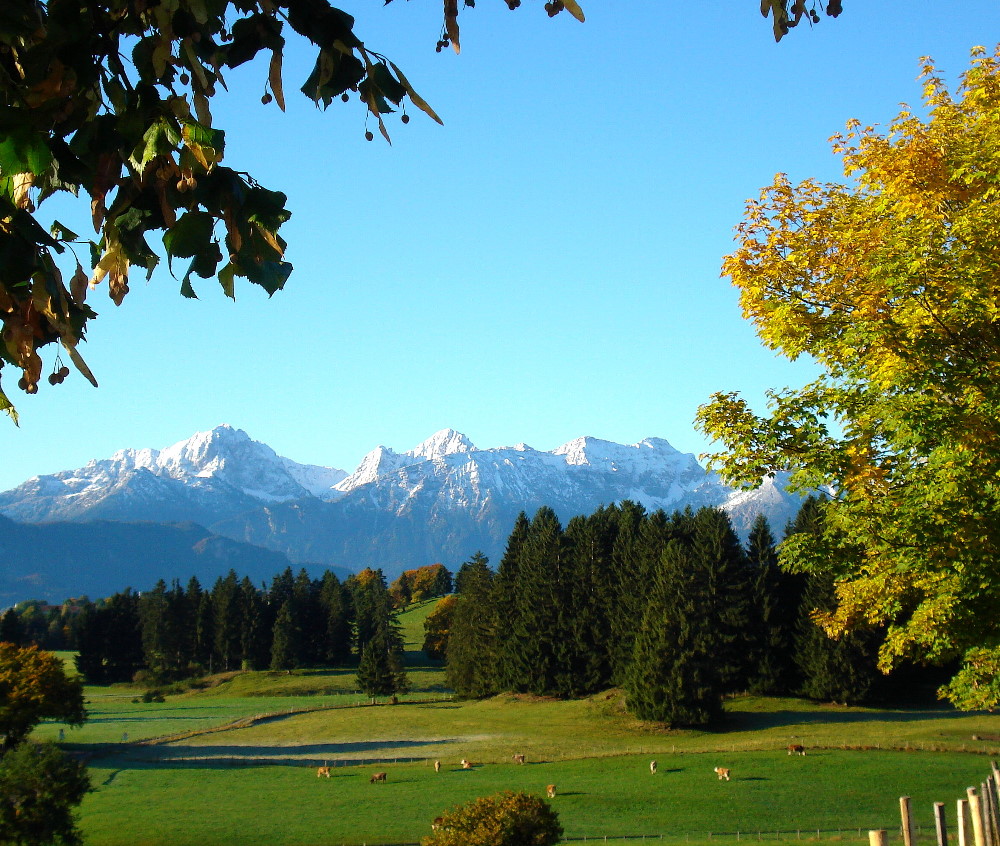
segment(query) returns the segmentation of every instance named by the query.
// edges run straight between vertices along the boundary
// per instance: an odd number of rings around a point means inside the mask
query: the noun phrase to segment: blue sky
[[[389,118],[394,145],[364,140],[365,110],[355,101],[320,112],[297,91],[313,61],[305,45],[290,43],[285,63],[286,114],[260,103],[267,61],[233,71],[214,109],[216,124],[227,131],[227,163],[288,194],[293,219],[282,229],[295,270],[286,287],[272,298],[245,282],[230,302],[214,282],[199,280],[197,301],[182,300],[164,262],[148,284],[136,273],[123,306],[116,309],[102,287],[88,300],[99,313],[81,350],[102,385],[96,390],[77,375],[30,398],[4,381],[21,414],[21,428],[0,421],[4,448],[0,491],[38,474],[73,468],[124,447],[163,447],[225,421],[294,460],[351,469],[378,443],[405,451],[444,426],[461,430],[482,448],[524,442],[546,451],[583,434],[630,444],[653,435],[696,454],[708,446],[691,426],[696,409],[715,390],[738,390],[759,404],[766,388],[800,384],[812,375],[808,362],[790,364],[761,347],[719,268],[747,200],[783,171],[794,180],[843,178],[827,141],[850,118],[885,124],[904,102],[919,104],[918,57],[931,54],[950,81],[968,66],[970,47],[1000,40],[1000,7],[995,1],[851,0],[840,18],[796,31],[776,46],[754,0],[718,4],[585,0],[586,24],[563,14],[550,20],[535,0],[510,13],[500,0],[485,0],[461,14],[463,53],[434,52],[441,20],[439,1],[344,2],[368,46],[388,55],[445,120],[442,128],[417,112],[406,127]],[[39,213],[89,233],[85,205],[44,203]]]

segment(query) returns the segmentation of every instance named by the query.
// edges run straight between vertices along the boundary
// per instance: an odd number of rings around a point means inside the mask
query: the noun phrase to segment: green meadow
[[[631,719],[617,690],[572,702],[508,695],[474,703],[449,700],[441,671],[419,653],[425,605],[403,615],[413,690],[396,704],[371,704],[354,689],[354,670],[240,673],[217,677],[204,687],[166,695],[163,703],[136,702],[142,691],[126,687],[86,688],[90,719],[82,728],[64,730],[66,748],[89,756],[94,789],[80,809],[81,828],[88,846],[221,846],[418,843],[435,817],[456,804],[507,788],[543,793],[549,783],[558,787],[554,803],[568,839],[623,842],[622,837],[700,844],[751,839],[866,841],[868,828],[897,829],[899,796],[910,795],[922,835],[933,840],[933,802],[944,801],[953,825],[955,801],[988,776],[990,757],[1000,748],[1000,717],[947,710],[887,710],[826,706],[795,699],[736,698],[727,702],[728,723],[716,731],[671,731]],[[46,722],[35,731],[40,738],[58,740],[60,725]],[[807,746],[806,757],[786,755],[790,742]],[[719,781],[712,768],[731,767],[732,781]],[[369,784],[371,774],[386,771],[386,784]],[[330,765],[331,778],[317,778],[316,767]],[[512,762],[514,752],[527,755],[525,766]],[[462,770],[463,757],[475,765]]]

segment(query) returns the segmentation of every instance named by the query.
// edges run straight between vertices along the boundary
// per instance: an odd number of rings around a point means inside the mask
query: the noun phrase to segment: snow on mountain
[[[204,519],[206,511],[214,519],[228,511],[239,510],[253,504],[283,502],[310,496],[325,498],[336,496],[333,487],[347,475],[340,469],[299,464],[279,456],[267,445],[254,441],[243,431],[224,424],[206,432],[200,432],[165,449],[124,449],[103,460],[93,460],[80,469],[30,479],[18,487],[0,495],[0,512],[12,519],[28,522],[74,519]]]
[[[451,429],[444,429],[437,432],[413,449],[400,454],[387,447],[380,445],[366,455],[354,472],[335,485],[337,491],[345,493],[373,482],[402,468],[425,461],[433,461],[442,459],[449,455],[471,453],[477,450],[466,436]]]
[[[663,439],[649,438],[628,446],[590,437],[577,438],[547,453],[524,444],[480,450],[462,433],[445,428],[405,453],[381,446],[369,452],[350,476],[337,469],[297,464],[231,426],[220,426],[162,450],[124,450],[74,471],[34,478],[0,496],[0,514],[22,522],[62,520],[195,521],[226,537],[279,551],[294,561],[339,565],[350,568],[383,567],[389,577],[408,567],[439,561],[454,569],[478,548],[497,561],[516,516],[522,510],[530,515],[543,505],[552,507],[563,521],[606,505],[631,499],[651,511],[716,506],[725,508],[744,537],[758,513],[765,513],[777,535],[799,507],[799,498],[784,491],[784,479],[768,480],[754,491],[736,491]]]

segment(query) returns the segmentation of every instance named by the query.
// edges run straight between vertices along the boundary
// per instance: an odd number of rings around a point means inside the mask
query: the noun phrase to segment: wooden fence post
[[[869,846],[888,846],[888,839],[886,830],[882,829],[878,830],[869,830]]]
[[[970,846],[968,835],[968,799],[959,799],[957,802],[957,822],[958,846]]]
[[[983,820],[980,799],[974,787],[968,787],[967,792],[968,802],[972,824],[974,840],[974,846],[986,846],[983,831]]]
[[[995,846],[993,834],[992,815],[990,798],[991,788],[988,782],[982,782],[980,786],[981,788],[981,809],[984,838],[986,846]]]
[[[911,807],[911,800],[909,796],[900,797],[901,828],[904,846],[914,846],[914,834]]]
[[[948,839],[945,815],[945,807],[943,802],[936,802],[934,806],[935,821],[938,846],[948,846]]]
[[[985,786],[985,795],[987,800],[985,804],[988,832],[988,838],[992,838],[994,844],[1000,843],[1000,818],[998,818],[997,783],[992,773],[987,779]]]

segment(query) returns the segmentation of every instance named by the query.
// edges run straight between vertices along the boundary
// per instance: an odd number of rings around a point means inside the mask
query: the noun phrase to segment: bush
[[[82,842],[72,810],[91,788],[89,776],[84,765],[66,755],[53,745],[24,742],[0,758],[0,843],[28,846],[48,846],[52,844],[76,846]]]
[[[550,846],[559,842],[563,832],[555,811],[542,798],[523,792],[506,791],[492,796],[480,798],[451,810],[441,818],[436,831],[422,840],[423,846]]]

